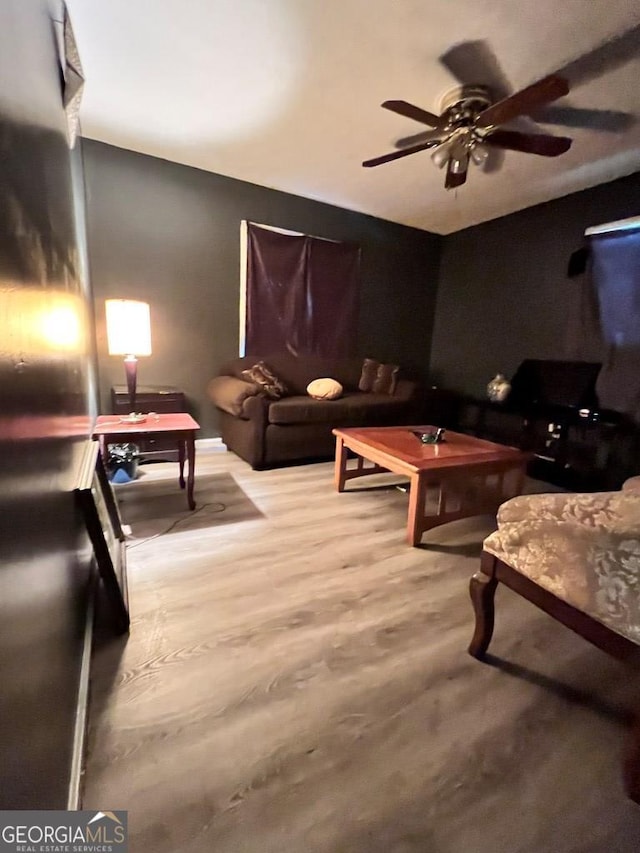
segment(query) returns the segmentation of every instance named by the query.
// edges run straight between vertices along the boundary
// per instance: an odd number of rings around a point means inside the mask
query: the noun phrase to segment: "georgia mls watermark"
[[[20,811],[0,811],[0,853],[127,853],[127,811]]]

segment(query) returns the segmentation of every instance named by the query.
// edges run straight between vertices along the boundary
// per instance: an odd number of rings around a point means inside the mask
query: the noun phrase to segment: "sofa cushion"
[[[358,385],[359,390],[365,392],[373,392],[379,394],[384,394],[393,395],[395,391],[399,372],[399,365],[381,363],[375,359],[365,358],[362,367],[360,379]]]
[[[259,361],[250,368],[242,371],[242,376],[243,380],[258,385],[263,394],[270,399],[275,400],[279,399],[287,394],[287,388],[285,384],[271,369],[264,361]]]
[[[393,420],[394,415],[401,417],[406,408],[406,402],[387,395],[356,392],[349,392],[337,400],[315,400],[306,395],[292,396],[270,403],[268,417],[271,424],[329,423],[332,427],[371,424]]]
[[[377,373],[380,363],[376,360],[369,358],[365,358],[362,367],[360,378],[358,384],[358,389],[365,393],[373,391],[373,386],[377,376]]]
[[[330,378],[321,378],[311,381],[307,387],[307,394],[313,398],[320,400],[324,399],[329,400],[334,400],[339,398],[343,392],[343,388],[341,384],[335,380]]]
[[[391,364],[379,364],[372,390],[375,393],[391,395],[395,394],[399,371],[399,366]]]

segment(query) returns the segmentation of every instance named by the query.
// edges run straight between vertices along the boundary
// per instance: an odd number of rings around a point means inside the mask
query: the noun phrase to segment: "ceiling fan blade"
[[[566,137],[558,137],[541,134],[526,134],[513,131],[499,129],[482,138],[484,143],[506,149],[535,154],[548,157],[558,156],[568,151],[573,141]]]
[[[458,160],[452,158],[448,161],[445,182],[445,189],[451,189],[456,188],[462,185],[466,182],[468,171],[469,155],[465,154],[462,160]],[[459,163],[462,165],[454,171],[454,163]]]
[[[550,75],[489,107],[480,114],[476,120],[476,125],[480,127],[495,126],[503,124],[521,115],[529,113],[539,107],[568,94],[569,86],[565,79],[554,75]]]
[[[439,128],[442,124],[442,118],[402,100],[387,100],[381,104],[382,107],[403,116],[435,128]]]
[[[434,141],[438,142],[443,138],[442,133],[443,132],[426,130],[409,136],[398,139],[394,144],[396,148],[403,149],[409,146],[420,144],[429,141]]]
[[[457,81],[463,85],[487,85],[496,99],[506,98],[513,90],[489,44],[484,40],[474,40],[462,42],[451,47],[439,59],[440,63],[450,72]]]
[[[404,157],[430,148],[439,144],[441,140],[432,140],[423,144],[417,145],[364,161],[362,164],[363,167],[372,167]]]

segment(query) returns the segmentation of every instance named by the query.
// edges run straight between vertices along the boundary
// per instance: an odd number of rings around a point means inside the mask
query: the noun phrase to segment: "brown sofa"
[[[312,356],[294,357],[288,353],[268,356],[252,356],[234,359],[223,365],[218,376],[211,380],[208,386],[208,395],[219,411],[222,438],[228,448],[247,461],[254,468],[268,467],[279,463],[331,456],[335,449],[334,427],[385,425],[419,423],[421,419],[421,396],[416,382],[400,377],[393,394],[365,393],[357,390],[364,359],[334,360]],[[287,395],[278,400],[267,399],[259,387],[242,379],[242,371],[263,360],[287,387]],[[329,377],[343,384],[343,394],[338,400],[315,400],[306,393],[307,386],[313,379]]]

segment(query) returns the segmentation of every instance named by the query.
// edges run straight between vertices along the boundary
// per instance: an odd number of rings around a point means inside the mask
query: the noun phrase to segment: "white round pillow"
[[[320,400],[333,400],[339,398],[343,392],[343,388],[341,384],[335,380],[330,378],[318,378],[309,383],[307,387],[307,392],[312,398]]]

